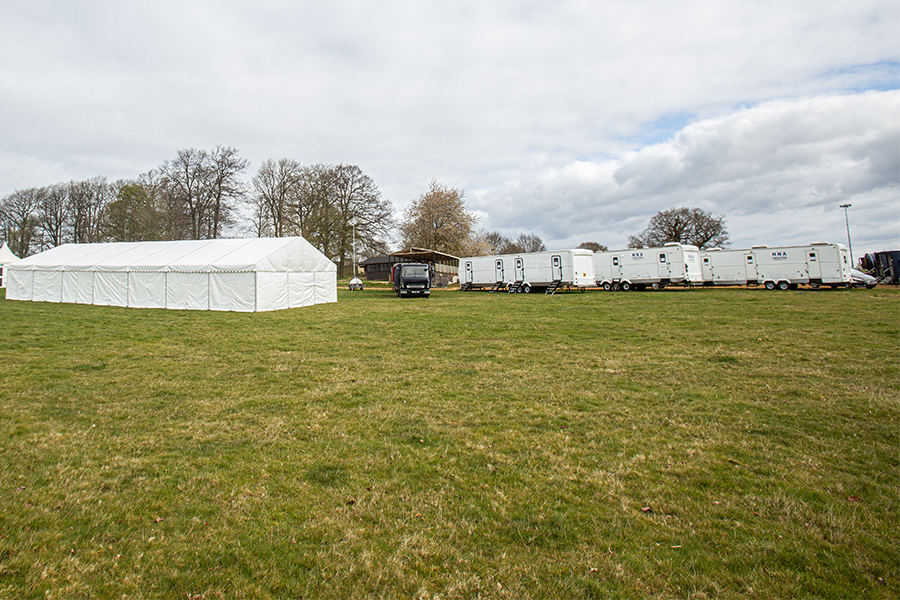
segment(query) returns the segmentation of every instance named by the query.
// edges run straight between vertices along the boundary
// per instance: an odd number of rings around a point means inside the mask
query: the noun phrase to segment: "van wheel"
[[[782,281],[777,284],[778,289],[783,291],[789,289],[790,285],[788,282]]]
[[[626,292],[631,290],[631,283],[626,281],[621,283],[621,290]]]
[[[773,290],[777,287],[776,286],[775,282],[771,281],[766,281],[764,285],[767,290]]]

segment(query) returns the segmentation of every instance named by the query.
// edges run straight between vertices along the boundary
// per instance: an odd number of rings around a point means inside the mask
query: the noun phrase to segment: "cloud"
[[[577,161],[558,169],[546,169],[529,179],[479,194],[472,205],[484,214],[488,229],[534,231],[556,244],[572,245],[589,239],[612,246],[623,246],[628,235],[640,232],[655,212],[677,206],[695,206],[726,216],[734,245],[807,243],[813,239],[846,240],[843,213],[837,205],[850,202],[859,233],[858,244],[900,247],[900,90],[769,102],[689,124],[665,142],[646,146],[616,159],[601,162]]]
[[[801,113],[786,118],[768,134],[785,142],[767,156],[755,132],[727,115],[759,116],[759,107],[856,96],[900,87],[895,35],[900,7],[894,0],[861,0],[824,6],[815,0],[686,0],[676,3],[659,0],[463,0],[448,2],[341,0],[325,3],[219,0],[138,2],[45,0],[0,3],[0,196],[19,188],[103,175],[112,179],[133,177],[158,165],[181,148],[237,147],[256,169],[265,159],[288,157],[307,163],[357,163],[400,211],[433,180],[464,189],[493,226],[521,230],[544,227],[552,239],[565,241],[571,230],[567,207],[603,202],[605,224],[591,226],[610,243],[644,226],[649,206],[668,189],[703,190],[707,206],[729,208],[730,187],[748,189],[754,177],[760,185],[754,200],[762,206],[795,185],[791,168],[829,170],[830,164],[804,164],[803,145],[789,140],[809,135]],[[845,179],[802,177],[820,183],[802,190],[810,199],[871,185],[876,171],[889,179],[894,158],[861,138],[856,155],[847,148],[842,157],[868,163],[864,180],[837,164]],[[760,162],[756,169],[735,156],[725,161],[732,143]],[[502,208],[511,199],[539,221],[529,221]],[[826,132],[830,124],[824,117],[814,125]],[[638,190],[644,199],[636,204],[630,190]],[[695,129],[705,124],[720,133]]]

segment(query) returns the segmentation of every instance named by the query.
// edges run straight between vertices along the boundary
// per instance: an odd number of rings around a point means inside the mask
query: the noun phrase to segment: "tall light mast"
[[[848,213],[848,208],[852,206],[850,203],[839,205],[839,207],[844,209],[848,241],[848,246],[850,257],[851,267],[855,268],[853,259],[852,246],[850,234],[849,222]]]

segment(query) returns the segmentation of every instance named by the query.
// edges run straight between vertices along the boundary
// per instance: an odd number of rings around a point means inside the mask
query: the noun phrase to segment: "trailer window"
[[[619,262],[618,261],[618,257],[613,257],[612,262],[613,266],[618,266]]]
[[[810,252],[809,255],[809,259],[812,261],[816,261],[816,253],[814,252]]]
[[[752,255],[748,255],[747,258],[747,263],[749,264],[753,264],[753,257]]]
[[[660,263],[666,263],[666,256],[663,252],[659,255],[659,259]]]

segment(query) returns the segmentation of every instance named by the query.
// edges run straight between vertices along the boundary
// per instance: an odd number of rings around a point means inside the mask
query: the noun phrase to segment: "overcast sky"
[[[101,175],[114,179],[134,177],[173,157],[177,149],[234,146],[252,163],[248,179],[266,158],[359,165],[400,214],[409,201],[426,191],[431,179],[462,189],[484,228],[515,237],[520,232],[537,233],[554,249],[592,240],[619,249],[661,209],[692,205],[726,216],[733,247],[848,240],[841,204],[852,203],[849,213],[854,254],[900,247],[900,3],[895,0],[679,0],[391,0],[312,2],[294,0],[120,1],[0,1],[0,197],[18,189]]]

